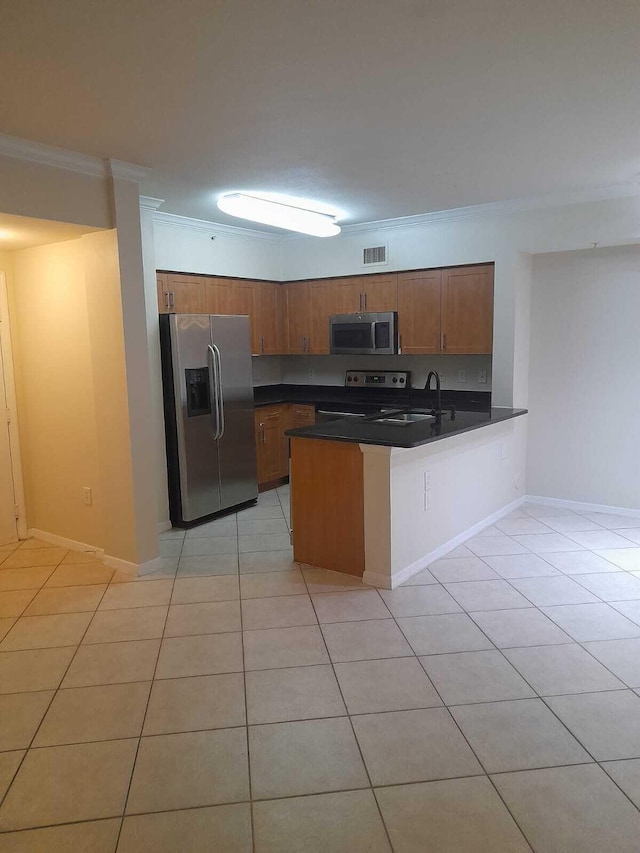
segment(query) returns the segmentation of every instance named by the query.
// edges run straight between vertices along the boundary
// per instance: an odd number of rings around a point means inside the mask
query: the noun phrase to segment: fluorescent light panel
[[[341,232],[340,226],[336,224],[335,217],[330,214],[302,208],[286,203],[244,193],[237,192],[222,196],[217,203],[220,210],[233,216],[305,234],[321,237],[335,236]]]

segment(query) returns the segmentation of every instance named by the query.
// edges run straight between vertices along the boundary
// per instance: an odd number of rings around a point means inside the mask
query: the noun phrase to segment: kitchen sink
[[[416,412],[399,412],[374,418],[371,422],[408,426],[414,423],[419,423],[431,420],[435,420],[435,416],[431,414]]]

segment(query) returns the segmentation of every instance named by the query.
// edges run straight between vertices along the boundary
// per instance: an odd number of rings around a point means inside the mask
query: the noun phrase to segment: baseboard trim
[[[54,534],[35,528],[29,528],[26,535],[30,538],[36,538],[54,545],[85,553],[89,552],[97,558],[102,558],[104,554],[104,550],[94,546]]]
[[[503,507],[440,546],[410,565],[388,577],[381,574],[364,571],[363,582],[381,588],[394,589],[416,574],[428,567],[429,564],[444,556],[470,538],[501,519],[515,510],[525,502],[526,497],[521,497]]]
[[[168,558],[164,557],[158,557],[138,565],[137,575],[139,576],[147,575],[159,570],[163,567],[164,561]]]
[[[167,520],[168,521],[159,522],[158,525],[158,533],[160,534],[172,529],[172,526],[171,521]]]
[[[617,514],[635,518],[640,518],[640,510],[631,508],[583,502],[579,502],[568,500],[541,496],[527,495],[525,500],[528,502],[569,509],[579,513],[588,513],[592,512]]]
[[[138,575],[140,566],[136,563],[134,563],[118,558],[109,555],[103,554],[102,559],[103,563],[110,568],[134,577]]]

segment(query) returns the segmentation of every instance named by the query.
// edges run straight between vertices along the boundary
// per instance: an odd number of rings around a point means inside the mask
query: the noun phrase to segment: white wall
[[[414,355],[403,356],[286,356],[281,359],[282,382],[289,384],[307,384],[343,386],[345,374],[347,369],[374,370],[410,370],[412,374],[412,383],[415,388],[423,388],[429,371],[434,369],[441,374],[442,388],[451,390],[482,391],[491,391],[491,356],[433,355],[420,356]],[[487,373],[487,383],[480,383],[480,369]],[[458,374],[461,369],[466,372],[466,382],[460,382]]]
[[[470,528],[487,523],[524,495],[526,451],[527,415],[409,450],[363,445],[365,489],[365,581],[380,586],[395,587],[459,543],[457,538],[467,536]],[[430,475],[429,508],[425,511],[424,494],[425,471]]]
[[[200,223],[178,217],[163,217],[163,213],[156,213],[154,217],[155,251],[156,269],[215,275],[224,275],[280,281],[282,277],[282,252],[283,242],[280,238],[266,234],[259,236],[250,230],[217,227],[211,223]]]
[[[640,246],[630,246],[538,256],[534,258],[531,315],[531,341],[529,387],[529,434],[527,488],[529,494],[640,510]]]

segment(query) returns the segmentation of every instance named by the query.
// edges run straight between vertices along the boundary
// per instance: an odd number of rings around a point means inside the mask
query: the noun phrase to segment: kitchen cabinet
[[[441,352],[455,354],[492,354],[494,265],[484,265],[443,269],[442,274],[441,309],[441,329],[442,337]]]
[[[399,341],[402,354],[492,354],[493,308],[493,265],[447,268],[439,270],[425,270],[398,274],[398,312]]]
[[[288,283],[284,285],[285,291],[285,304],[284,308],[285,322],[284,349],[287,354],[307,354],[307,338],[311,324],[311,312],[310,291],[304,283]]]
[[[285,442],[284,431],[288,428],[286,414],[286,406],[279,404],[256,408],[254,413],[257,459],[257,471],[258,485],[261,486],[279,480],[288,476],[288,450]]]
[[[436,269],[398,274],[398,310],[399,344],[401,352],[405,354],[429,354],[441,352],[441,294],[442,270]]]
[[[333,280],[333,304],[336,309],[329,313],[345,313],[381,312],[397,310],[397,274],[379,275],[356,276]]]
[[[326,280],[308,282],[301,282],[284,285],[285,295],[285,352],[289,354],[329,354],[329,317],[331,312],[333,292],[331,282]]]
[[[293,429],[301,427],[315,424],[316,416],[315,406],[308,404],[290,404],[289,428]]]
[[[282,286],[276,283],[256,282],[254,293],[254,304],[253,313],[257,348],[257,352],[262,355],[279,354],[282,350],[281,343],[280,324],[280,293]]]
[[[160,313],[206,313],[205,287],[204,278],[200,276],[188,276],[168,273],[163,276],[163,292],[160,294],[160,281],[158,281],[158,292]]]

